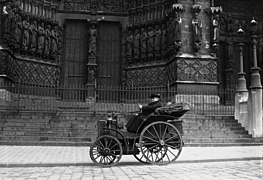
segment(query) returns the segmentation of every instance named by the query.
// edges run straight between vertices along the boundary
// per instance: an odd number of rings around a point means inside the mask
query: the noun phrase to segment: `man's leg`
[[[136,133],[143,120],[144,119],[142,119],[138,116],[136,116],[136,117],[129,120],[126,126],[128,132]]]

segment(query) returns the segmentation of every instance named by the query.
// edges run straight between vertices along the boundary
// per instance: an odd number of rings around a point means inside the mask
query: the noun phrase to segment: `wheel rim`
[[[140,149],[143,155],[147,162],[149,162],[153,164],[157,164],[161,165],[168,164],[176,160],[179,156],[182,150],[182,139],[180,134],[176,127],[169,123],[159,121],[161,122],[156,122],[152,123],[143,129],[142,133],[141,133],[139,141],[140,145]]]
[[[134,157],[140,162],[144,164],[150,164],[150,163],[145,157],[142,152],[141,150],[139,154],[134,154]],[[142,147],[143,151],[147,150],[146,149],[146,147]]]
[[[108,167],[116,165],[120,160],[122,156],[122,152],[123,153],[121,144],[117,138],[107,135],[102,135],[104,136],[101,136],[97,139],[95,141],[91,146],[90,149],[90,156],[93,162],[98,165],[106,167]]]

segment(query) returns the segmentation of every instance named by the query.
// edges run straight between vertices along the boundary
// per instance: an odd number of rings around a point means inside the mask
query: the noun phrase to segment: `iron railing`
[[[161,95],[163,104],[170,102],[180,103],[181,102],[186,102],[190,104],[191,109],[188,113],[192,114],[200,114],[204,115],[208,114],[227,115],[234,115],[234,108],[235,92],[231,90],[227,91],[217,90],[218,91],[213,91],[207,87],[203,86],[197,89],[190,89],[180,92],[176,89],[171,87],[134,87],[100,86],[97,87],[89,86],[51,87],[36,85],[14,84],[0,85],[0,109],[22,110],[35,111],[56,111],[63,110],[68,111],[72,110],[77,111],[109,111],[122,112],[120,113],[138,111],[137,104],[140,103],[144,105],[149,102],[148,96],[153,93],[160,93]]]

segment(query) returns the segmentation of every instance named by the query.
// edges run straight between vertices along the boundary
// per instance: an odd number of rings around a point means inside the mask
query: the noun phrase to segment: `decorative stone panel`
[[[12,79],[17,80],[24,83],[34,84],[41,85],[55,86],[59,84],[60,70],[60,68],[55,64],[41,62],[30,60],[11,58],[10,57],[9,71],[9,75]]]
[[[177,71],[178,75],[177,80],[180,81],[186,81],[205,82],[217,82],[217,61],[214,59],[207,59],[189,58],[178,58],[177,63]]]
[[[177,67],[176,60],[175,60],[171,61],[171,62],[167,64],[166,70],[167,72],[167,76],[169,84],[172,84],[176,82],[177,78]]]
[[[165,86],[167,83],[166,69],[165,66],[154,66],[156,67],[150,66],[152,67],[146,67],[134,69],[128,69],[127,72],[127,85],[130,86]]]
[[[90,12],[95,13],[99,12],[114,13],[127,13],[126,5],[125,0],[80,0],[78,1],[74,0],[65,0],[64,5],[64,10],[71,11],[75,11]]]

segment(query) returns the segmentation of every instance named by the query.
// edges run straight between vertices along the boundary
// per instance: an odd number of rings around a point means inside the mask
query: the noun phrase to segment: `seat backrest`
[[[137,131],[137,134],[142,132],[143,129],[148,125],[154,122],[160,121],[162,122],[166,122],[170,120],[176,120],[176,118],[172,116],[166,115],[152,115],[148,117],[139,127]]]
[[[171,104],[157,108],[155,111],[156,114],[159,115],[168,115],[173,116],[177,118],[182,116],[183,115],[188,111],[190,110],[190,105],[186,103],[173,103]]]

